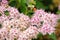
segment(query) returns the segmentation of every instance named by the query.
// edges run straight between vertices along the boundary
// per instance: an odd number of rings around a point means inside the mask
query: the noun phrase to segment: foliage
[[[57,40],[56,36],[53,32],[50,36],[49,34],[49,38],[51,38],[53,40]]]
[[[4,11],[6,16],[9,16],[9,11],[5,10],[7,11]]]
[[[50,0],[35,0],[36,2],[36,8],[40,9],[40,8],[44,9],[48,9],[50,4],[53,2]]]
[[[42,40],[43,35],[40,33],[38,34],[36,39],[31,39],[34,40]]]
[[[0,24],[0,28],[2,28],[2,24]]]
[[[45,35],[45,36],[40,33],[37,35],[37,39],[31,39],[34,40],[57,40],[56,36],[53,32],[50,36],[49,34]],[[46,37],[48,38],[43,38]]]
[[[9,0],[9,4],[10,6],[18,8],[18,10],[22,13],[27,14],[25,15],[31,16],[33,13],[33,8],[36,7],[38,9],[43,9],[49,12],[50,11],[56,13],[58,9],[57,10],[57,6],[55,7],[56,2],[55,2],[52,0]],[[55,3],[55,4],[54,5],[54,3]]]
[[[27,0],[9,0],[9,4],[10,6],[18,8],[18,10],[22,13],[27,14],[25,15],[31,16],[32,13],[33,15],[33,8],[35,4],[35,1],[33,0],[34,1],[30,0],[29,1]]]
[[[59,11],[58,9],[57,14],[60,14],[60,10]]]

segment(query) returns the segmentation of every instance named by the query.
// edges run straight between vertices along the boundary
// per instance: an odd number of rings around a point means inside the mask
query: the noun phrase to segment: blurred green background
[[[58,8],[58,7],[60,4],[60,0],[9,0],[9,4],[10,6],[18,8],[19,12],[21,12],[22,14],[22,12],[27,15],[31,16],[33,14],[34,10],[34,8],[39,9],[43,9],[48,12],[51,12],[56,14],[60,12],[56,12],[59,11]]]

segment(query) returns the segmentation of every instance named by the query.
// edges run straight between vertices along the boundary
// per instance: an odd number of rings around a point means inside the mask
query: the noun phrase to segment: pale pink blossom
[[[19,30],[15,28],[12,28],[9,33],[9,40],[14,40],[14,38],[18,39],[19,35]]]
[[[41,26],[41,22],[46,23],[50,25],[52,26],[50,27],[55,27],[57,23],[58,18],[59,17],[55,14],[48,13],[41,9],[39,10],[37,10],[34,15],[33,15],[31,19],[31,24],[34,25],[38,24],[36,25],[41,27],[40,24]]]
[[[31,25],[37,25],[37,27],[41,27],[41,21],[43,20],[42,16],[43,17],[45,13],[46,12],[42,9],[35,11],[35,15],[34,13],[31,19]]]
[[[40,28],[39,27],[39,32],[40,32],[44,35],[49,34],[50,36],[53,32],[54,34],[55,28],[50,26],[51,25],[46,24],[44,25]]]
[[[6,0],[1,0],[0,4],[2,5],[0,6],[4,6],[8,5],[8,1]]]
[[[18,40],[31,40],[33,38],[37,38],[38,33],[39,33],[37,28],[34,26],[30,26],[29,28],[22,32],[24,33],[20,34]]]
[[[31,18],[31,25],[35,25],[40,26],[40,21],[41,21],[39,17],[37,16],[33,16],[35,17]]]
[[[45,21],[43,22],[48,24],[52,26],[50,27],[55,27],[57,23],[58,17],[58,16],[54,14],[50,14],[46,13],[42,18],[43,21]]]
[[[0,28],[0,39],[3,40],[7,39],[8,35],[8,31],[4,26],[1,30]]]
[[[37,38],[36,36],[37,36],[39,32],[38,31],[37,27],[33,26],[31,26],[22,33],[24,33],[27,38],[28,36],[28,39]]]

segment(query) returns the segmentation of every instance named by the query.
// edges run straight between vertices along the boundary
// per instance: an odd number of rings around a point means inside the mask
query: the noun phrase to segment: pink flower
[[[9,33],[9,38],[10,40],[14,40],[14,38],[18,39],[19,35],[19,30],[15,28],[12,28]]]
[[[34,12],[36,13],[32,16],[31,21],[31,25],[37,25],[39,28],[41,24],[40,22],[41,22],[43,18],[41,17],[43,17],[45,13],[44,10],[41,9]]]
[[[39,32],[38,31],[37,27],[33,26],[31,26],[22,33],[25,34],[26,37],[28,37],[28,39],[37,38],[36,36],[37,36]]]
[[[8,38],[8,31],[4,26],[1,30],[0,28],[0,39],[3,40]]]
[[[50,25],[52,26],[50,27],[55,27],[57,23],[58,18],[57,15],[53,14],[49,14],[47,13],[42,17],[44,22],[45,23],[46,23]]]
[[[19,18],[20,16],[20,14],[16,8],[12,7],[9,7],[5,10],[9,11],[9,17],[8,15],[9,20],[11,18]]]
[[[41,21],[39,17],[37,16],[33,16],[35,17],[31,18],[31,25],[35,25],[40,26],[40,21]]]
[[[42,26],[40,26],[42,21],[44,22],[42,23],[47,23],[48,24],[52,26],[50,27],[55,27],[57,23],[58,17],[57,15],[45,12],[44,10],[40,9],[41,10],[37,10],[31,19],[31,25],[36,25],[40,27]]]
[[[44,35],[49,34],[49,35],[53,33],[54,33],[55,29],[56,28],[49,26],[51,25],[46,24],[44,25],[40,28],[39,27],[39,32],[40,32]]]
[[[39,15],[44,15],[45,13],[46,12],[42,9],[35,11],[35,14],[33,14],[38,16]]]
[[[11,7],[5,8],[4,6],[0,6],[0,14],[1,14],[0,18],[1,22],[5,22],[3,21],[13,18],[20,18],[20,14],[16,8]],[[10,13],[8,14],[10,15],[6,16],[4,11],[6,11],[6,10]]]
[[[9,3],[8,2],[7,0],[2,0],[0,4],[2,5],[0,6],[5,6]]]
[[[4,4],[9,2],[6,0],[2,0],[2,4],[3,2]]]
[[[36,37],[38,33],[38,29],[34,26],[30,26],[29,28],[22,32],[24,33],[20,34],[18,40],[31,40],[32,38],[36,38]]]
[[[3,10],[4,12],[5,8],[6,7],[0,6],[0,20],[1,24],[5,19],[5,16]]]
[[[0,11],[3,15],[3,11],[7,9],[3,6],[0,6]]]
[[[18,40],[28,40],[28,36],[25,35],[27,34],[20,34]]]

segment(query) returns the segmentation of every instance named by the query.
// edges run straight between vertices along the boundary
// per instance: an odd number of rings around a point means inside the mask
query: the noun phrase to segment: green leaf
[[[20,3],[21,3],[21,0],[16,0]]]
[[[42,3],[38,2],[37,1],[36,6],[38,9],[43,8],[44,10],[44,5]]]
[[[21,0],[16,0],[16,6],[18,9],[21,5]]]
[[[52,40],[57,40],[56,36],[53,32],[50,36],[49,34],[49,38],[54,39]]]
[[[32,10],[28,10],[27,16],[28,15],[30,17],[32,17],[33,13],[33,11]]]
[[[1,12],[0,15],[1,16],[2,16]]]
[[[42,1],[43,5],[48,6],[51,4],[52,4],[52,0],[42,0],[41,3]]]
[[[10,6],[15,7],[16,5],[16,1],[14,0],[15,1],[11,1],[9,4]]]
[[[19,11],[20,12],[26,14],[24,15],[28,15],[31,16],[32,12],[30,12],[30,10],[28,10],[27,0],[14,0],[10,2],[9,5],[13,7],[16,7]],[[32,11],[33,10],[31,10],[31,11]]]
[[[60,14],[60,10],[59,11],[58,9],[57,14]]]
[[[37,38],[39,38],[43,36],[42,32],[41,34],[40,32],[37,36]]]
[[[37,9],[43,9],[49,11],[50,11],[50,6],[49,6],[52,2],[52,0],[34,0],[36,1],[36,5],[35,5]]]
[[[24,13],[28,13],[27,12],[26,0],[21,0],[21,3],[19,5],[21,6],[19,8],[20,12]]]
[[[60,19],[58,19],[58,22],[60,22]]]
[[[7,16],[9,16],[9,11],[5,10],[7,11],[4,11],[4,14]]]
[[[14,40],[17,40],[15,37]]]
[[[13,1],[15,0],[9,0],[9,3]]]
[[[2,24],[0,24],[0,28],[2,28]]]
[[[36,39],[31,39],[34,40],[38,40],[42,39],[42,36],[44,36],[40,33],[38,34]]]
[[[31,5],[35,5],[37,3],[33,0],[27,0],[27,4]]]
[[[22,11],[20,12],[26,13],[27,9],[26,5],[21,5],[20,10]]]
[[[21,0],[21,5],[25,5],[26,1],[27,0]]]
[[[21,0],[21,3],[26,3],[26,0]]]
[[[21,7],[26,4],[26,0],[16,0],[17,4],[16,7],[19,7],[17,8]]]
[[[37,36],[37,39],[35,40],[42,40],[43,36],[42,32],[41,34],[40,32]]]

